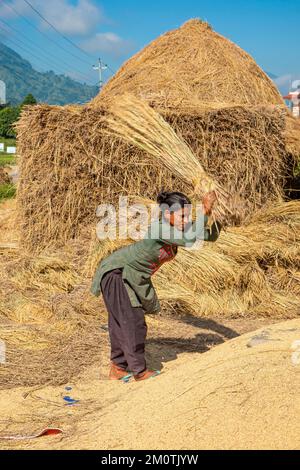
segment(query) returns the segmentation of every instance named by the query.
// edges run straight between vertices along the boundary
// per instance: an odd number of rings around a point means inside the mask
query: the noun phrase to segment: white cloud
[[[66,34],[79,35],[86,35],[93,31],[102,19],[102,13],[100,9],[89,0],[79,0],[76,5],[72,5],[66,0],[51,0],[51,2],[43,2],[43,10],[46,17],[59,31]]]
[[[91,53],[103,53],[116,59],[126,56],[133,48],[133,42],[122,38],[114,32],[96,32],[96,28],[101,24],[109,24],[100,6],[94,3],[96,0],[76,0],[76,3],[69,0],[29,0],[33,7],[37,9],[41,14],[63,34],[67,36],[81,36],[81,47]],[[51,28],[22,0],[8,0],[8,2],[16,11],[32,20],[44,29]],[[11,9],[0,1],[0,17],[13,18],[17,16]]]
[[[30,0],[30,3],[51,23],[63,34],[85,36],[92,33],[99,24],[105,18],[100,7],[94,4],[92,0],[78,0],[75,5],[68,0],[53,0],[49,1],[41,0]],[[9,2],[15,10],[24,15],[34,18],[44,28],[48,28],[47,24],[22,0],[13,0]],[[0,5],[0,16],[11,18],[17,15],[11,9],[4,4]]]
[[[112,32],[105,33],[97,33],[92,37],[83,41],[80,46],[88,52],[93,53],[107,53],[115,58],[119,58],[129,53],[133,46],[132,42],[124,39]]]

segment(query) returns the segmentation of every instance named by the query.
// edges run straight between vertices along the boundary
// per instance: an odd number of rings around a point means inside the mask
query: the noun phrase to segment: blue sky
[[[292,79],[300,79],[300,65],[298,47],[299,38],[300,0],[229,0],[225,1],[183,0],[154,0],[150,1],[120,0],[27,0],[63,34],[74,42],[89,55],[84,54],[63,39],[32,10],[25,0],[0,0],[0,39],[31,62],[36,69],[43,71],[51,69],[58,73],[64,73],[80,80],[95,84],[98,80],[97,73],[91,67],[99,55],[114,71],[128,58],[162,33],[177,27],[190,18],[199,17],[209,22],[216,31],[235,42],[252,55],[263,69],[278,76],[277,84],[284,89]],[[29,21],[31,25],[13,11],[7,4]],[[104,72],[106,79],[112,71]],[[42,34],[35,29],[32,25],[41,30]]]

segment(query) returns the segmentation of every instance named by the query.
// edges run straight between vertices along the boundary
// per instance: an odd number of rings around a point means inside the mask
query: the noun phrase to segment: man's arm
[[[129,278],[123,278],[124,283],[127,291],[135,297],[140,305],[146,313],[159,313],[161,308],[159,300],[151,279],[150,276],[145,277],[141,276],[137,279]]]

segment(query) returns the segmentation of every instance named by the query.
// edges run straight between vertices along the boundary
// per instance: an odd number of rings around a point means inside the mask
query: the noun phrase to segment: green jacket
[[[210,231],[206,226],[208,220],[208,216],[201,214],[202,220],[197,224],[190,224],[189,228],[183,232],[171,226],[164,219],[153,222],[149,227],[145,238],[137,242],[120,249],[114,252],[106,258],[101,261],[96,271],[92,281],[91,291],[95,296],[99,296],[101,292],[101,280],[105,273],[118,268],[122,268],[122,277],[130,299],[132,307],[141,307],[148,313],[156,313],[160,311],[160,304],[150,277],[155,273],[164,262],[173,260],[176,255],[178,246],[189,247],[193,245],[196,240],[215,241],[218,237],[221,227],[219,222],[214,223]]]

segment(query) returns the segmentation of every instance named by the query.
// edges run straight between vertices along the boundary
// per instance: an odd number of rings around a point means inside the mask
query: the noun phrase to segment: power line
[[[39,50],[39,54],[42,54],[45,58],[46,56],[47,61],[49,61],[48,54],[50,57],[54,57],[54,59],[51,59],[53,64],[55,64],[55,66],[60,68],[61,66],[62,61],[58,60],[57,59],[54,55],[49,52],[46,53],[38,46],[31,40],[24,35],[21,31],[10,25],[5,21],[2,19],[0,19],[0,21],[12,30],[14,31],[22,37],[24,37],[27,42],[31,44],[37,49]],[[86,79],[87,77],[83,75],[82,76]],[[21,41],[17,39],[18,41],[22,43]],[[82,72],[77,71],[80,73]]]
[[[61,61],[56,60],[56,57],[54,60],[48,58],[48,54],[53,57],[55,56],[50,53],[46,53],[41,50],[40,49],[34,42],[29,39],[21,32],[17,29],[11,26],[6,22],[4,20],[0,19],[0,21],[6,25],[12,30],[24,37],[27,42],[33,44],[33,46],[39,50],[39,54],[44,56],[47,60],[47,64],[52,62],[52,64],[55,64],[55,67],[60,69],[61,67],[60,63]],[[91,78],[86,75],[85,75],[80,71],[76,69],[74,69],[73,65],[68,65],[75,71],[86,81],[92,83],[92,82]],[[15,37],[14,39],[24,46],[24,43],[19,39]],[[14,41],[9,38],[9,39],[5,38],[9,41],[13,42]],[[31,51],[29,51],[31,55],[35,56],[33,55]],[[17,47],[22,47],[18,45],[17,45]],[[28,47],[26,43],[25,45],[27,47]],[[66,71],[66,69],[63,70]]]
[[[3,64],[0,64],[0,67],[3,67],[14,73],[14,74],[28,86],[32,86],[29,84],[28,83],[24,78],[25,77],[23,77],[14,70],[7,66]]]
[[[23,45],[22,46],[16,43],[15,40],[10,39],[12,38],[6,38],[5,40],[13,44],[14,45],[27,53],[29,52],[31,55],[31,56],[35,58],[39,61],[41,61],[40,57],[39,57],[33,52],[26,48],[28,47]],[[1,27],[1,25],[0,24],[0,29],[4,31],[5,31],[5,29]],[[19,42],[21,42],[16,37],[15,39]]]
[[[64,35],[44,16],[27,0],[23,0],[37,15],[41,18],[57,33],[64,39],[74,47],[84,54],[88,57],[94,59],[94,57],[86,52],[86,51],[79,46],[66,36]],[[111,70],[113,74],[115,73],[111,68],[111,67],[107,65],[107,68]]]
[[[3,67],[10,71],[11,72],[22,81],[28,86],[26,87],[30,87],[30,91],[29,89],[30,92],[32,88],[32,82],[29,82],[24,79],[24,77],[17,72],[14,67],[11,67],[6,65],[2,63],[0,63],[0,68]],[[1,50],[0,48],[0,54],[2,54],[8,58],[9,59],[11,59],[11,57],[5,50]],[[95,86],[97,85],[92,85]]]
[[[87,56],[87,57],[91,58],[93,57],[80,47],[67,37],[60,32],[56,27],[41,14],[28,0],[23,0],[37,15],[41,18],[55,31],[64,39],[74,47]]]
[[[17,75],[24,80],[24,79],[19,73],[15,71],[16,70],[12,68],[7,65],[6,65],[2,63],[0,63],[0,68],[1,66],[6,68],[12,71]],[[10,55],[5,52],[7,51],[1,50],[0,49],[0,53],[5,55],[8,59],[11,59],[11,56]]]
[[[55,44],[55,45],[69,54],[73,57],[82,62],[87,62],[83,60],[76,55],[48,36],[39,28],[36,26],[23,15],[18,12],[13,6],[9,4],[4,0],[2,0],[5,5],[21,18],[28,24],[33,28],[36,30],[49,41],[50,41]],[[91,66],[91,62],[87,65]]]
[[[107,64],[107,68],[111,71],[114,76],[116,72],[108,65]]]
[[[2,63],[0,63],[0,68],[3,67],[10,71],[11,72],[15,75],[28,86],[29,86],[31,90],[32,87],[32,83],[26,81],[23,76],[18,73],[15,69],[6,65]],[[1,50],[0,52],[10,59],[12,57],[5,52],[5,51]],[[97,86],[97,84],[92,85],[95,86]]]
[[[91,64],[71,52],[46,34],[43,31],[30,21],[15,8],[10,4],[7,3],[6,0],[2,0],[2,3],[4,3],[6,7],[10,9],[12,11],[19,17],[23,19],[31,28],[35,29],[35,30],[49,41],[56,45],[59,48],[69,54],[73,57],[82,62],[88,63],[89,67]],[[66,62],[67,65],[71,67],[75,71],[81,75],[83,76],[82,72],[77,69],[74,68],[73,64],[71,65]],[[74,45],[78,48],[86,55],[89,57],[92,57],[82,49],[78,47],[80,46]],[[107,67],[113,75],[115,72],[107,63]],[[57,31],[62,37],[70,42],[70,40],[62,35],[58,30]],[[90,77],[88,80],[91,81]],[[55,26],[53,28],[56,30]],[[85,76],[85,80],[86,78],[88,76]],[[73,45],[75,44],[74,42]]]
[[[100,57],[98,60],[98,65],[94,65],[93,68],[94,70],[98,70],[99,72],[99,80],[96,85],[97,86],[98,86],[100,90],[101,90],[103,86],[102,71],[108,69],[113,73],[109,74],[112,75],[115,73],[110,67],[108,64],[104,64],[101,59]]]

